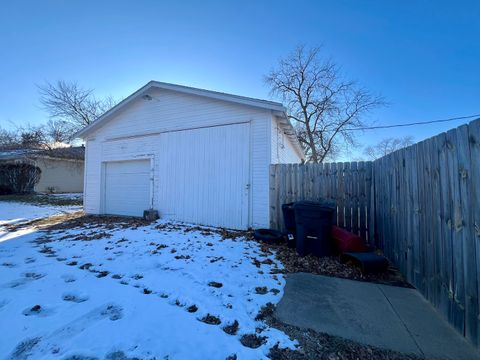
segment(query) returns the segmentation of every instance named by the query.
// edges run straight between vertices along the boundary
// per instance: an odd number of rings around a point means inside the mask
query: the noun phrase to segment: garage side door
[[[131,161],[106,162],[105,167],[104,198],[104,214],[110,214],[132,216],[143,216],[143,211],[150,208],[150,160],[137,160]]]
[[[244,229],[248,227],[249,215],[249,124],[238,124],[168,133],[161,136],[161,152],[159,164],[159,192],[158,207],[163,217],[186,222],[231,228]]]

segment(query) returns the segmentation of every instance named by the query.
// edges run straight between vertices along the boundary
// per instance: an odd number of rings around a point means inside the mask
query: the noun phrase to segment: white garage
[[[157,209],[161,218],[191,223],[239,229],[269,226],[269,164],[283,162],[301,162],[303,154],[282,105],[278,103],[182,86],[151,81],[77,134],[86,142],[84,208],[89,214],[109,214],[131,216],[142,216],[144,210]]]

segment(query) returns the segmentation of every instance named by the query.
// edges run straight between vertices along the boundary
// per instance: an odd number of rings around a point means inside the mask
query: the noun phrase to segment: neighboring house
[[[86,152],[84,210],[90,214],[110,214],[142,216],[145,209],[156,209],[162,218],[207,225],[241,229],[252,227],[269,227],[269,165],[276,163],[299,163],[303,158],[303,153],[282,104],[274,102],[182,86],[152,81],[121,102],[76,135],[85,140]]]
[[[0,163],[11,162],[28,162],[33,164],[41,169],[41,173],[40,180],[33,190],[36,192],[74,193],[83,192],[84,176],[84,155],[85,151],[84,147],[72,147],[68,148],[61,148],[49,150],[34,150],[28,149],[6,150],[0,151]]]

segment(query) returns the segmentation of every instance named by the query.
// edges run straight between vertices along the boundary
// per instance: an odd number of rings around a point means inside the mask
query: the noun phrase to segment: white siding
[[[270,124],[272,124],[271,133],[271,164],[288,163],[300,163],[301,159],[298,155],[293,146],[290,140],[284,133],[282,129],[278,124],[278,123],[273,116]]]
[[[138,99],[121,111],[109,122],[92,134],[87,140],[86,162],[85,209],[86,213],[100,213],[100,191],[102,182],[101,165],[104,161],[150,158],[154,158],[155,184],[159,184],[158,170],[162,166],[159,162],[161,149],[160,142],[162,135],[173,131],[200,128],[219,125],[245,123],[250,123],[250,191],[249,200],[250,216],[249,225],[253,227],[264,227],[269,225],[269,205],[268,201],[269,182],[271,115],[270,111],[226,102],[193,95],[187,95],[165,90],[157,90],[149,92],[153,100]],[[158,204],[158,189],[154,189],[154,204]],[[192,166],[195,164],[185,164],[185,166]],[[173,162],[178,160],[173,158]]]
[[[85,165],[84,188],[84,211],[89,214],[100,214],[101,184],[101,143],[96,139],[88,139],[85,144],[86,149],[85,154]]]

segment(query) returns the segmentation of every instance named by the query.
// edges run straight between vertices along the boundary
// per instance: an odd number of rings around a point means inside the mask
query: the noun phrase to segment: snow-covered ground
[[[34,220],[68,212],[79,211],[83,208],[80,206],[64,206],[36,205],[10,201],[0,201],[0,227],[5,225],[10,224]]]
[[[0,243],[0,355],[15,359],[129,359],[134,356],[143,359],[224,359],[235,354],[238,359],[264,359],[272,346],[293,347],[294,343],[283,333],[255,319],[260,309],[269,302],[277,303],[281,298],[285,281],[281,274],[275,274],[281,266],[270,253],[264,253],[256,242],[244,238],[224,239],[217,233],[204,229],[159,223],[143,226],[79,224],[76,228],[29,233]],[[247,346],[252,338],[259,340],[259,347],[253,348]]]
[[[25,227],[13,232],[8,230],[8,225],[19,225],[30,221],[67,213],[77,212],[82,210],[82,206],[63,206],[41,205],[35,205],[26,203],[22,203],[10,201],[0,201],[0,243],[14,238],[34,232],[36,228],[30,227]]]

